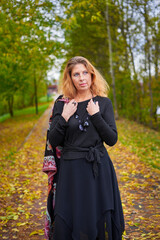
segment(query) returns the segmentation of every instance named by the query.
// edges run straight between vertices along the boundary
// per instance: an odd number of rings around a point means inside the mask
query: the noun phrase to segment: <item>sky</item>
[[[60,76],[60,72],[61,66],[64,60],[65,59],[56,59],[55,62],[55,67],[54,65],[50,71],[49,70],[47,74],[47,78],[50,82],[51,81],[54,79],[59,80]]]

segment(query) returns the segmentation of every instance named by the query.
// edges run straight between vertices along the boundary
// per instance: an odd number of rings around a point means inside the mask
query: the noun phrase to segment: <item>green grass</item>
[[[33,107],[29,107],[19,110],[15,110],[14,112],[14,116],[13,118],[18,116],[27,115],[36,115],[36,113],[35,106],[31,106]],[[38,116],[42,114],[49,106],[50,102],[46,103],[45,103],[38,106]],[[7,114],[0,116],[0,122],[2,122],[10,118],[10,114]]]
[[[48,96],[44,96],[42,97],[37,101],[40,103],[49,102],[53,101],[53,96],[49,96],[49,98],[46,97]]]
[[[5,120],[10,118],[10,114],[8,113],[6,114],[5,114],[1,116],[0,117],[0,122],[6,121]]]
[[[154,130],[148,128],[144,126],[133,121],[130,121],[126,119],[121,119],[116,122],[118,130],[118,137],[121,143],[131,150],[133,152],[143,161],[155,168],[160,169],[160,133]]]
[[[44,96],[38,99],[38,110],[40,114],[44,112],[49,105],[53,100],[53,96],[49,96],[47,99],[47,95]],[[36,111],[34,106],[30,106],[32,107],[27,107],[23,109],[18,110],[14,110],[14,118],[15,116],[35,114],[35,110]],[[7,113],[1,116],[0,117],[0,122],[3,122],[8,119],[12,117],[9,115],[11,114]]]
[[[35,114],[36,112],[35,106],[31,107],[25,108],[24,109],[18,110],[15,111],[15,116],[24,115]],[[42,105],[39,105],[38,108],[38,112],[41,113],[43,112],[48,108],[49,104],[50,103],[46,103]]]

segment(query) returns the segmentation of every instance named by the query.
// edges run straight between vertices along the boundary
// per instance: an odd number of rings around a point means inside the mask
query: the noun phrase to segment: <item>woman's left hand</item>
[[[99,110],[99,104],[97,100],[95,103],[94,103],[92,99],[91,99],[88,104],[86,109],[90,115],[94,115],[95,113],[99,112],[100,108]]]

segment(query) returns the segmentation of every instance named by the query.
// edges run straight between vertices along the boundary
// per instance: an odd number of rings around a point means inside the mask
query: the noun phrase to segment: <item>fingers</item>
[[[98,101],[95,102],[91,99],[88,104],[86,109],[90,115],[92,115],[98,112],[99,112],[99,105]]]
[[[69,114],[69,116],[73,114],[77,109],[78,104],[73,98],[69,103],[65,103],[64,108],[65,113]]]
[[[93,102],[92,98],[89,102],[88,101],[87,107],[91,105]]]
[[[79,104],[74,100],[76,99],[72,99],[69,103],[70,104],[74,104],[72,105],[76,106]]]
[[[68,103],[63,104],[65,105],[65,107],[69,108],[73,109],[71,108],[77,107],[78,103],[73,99]]]
[[[65,103],[63,108],[62,115],[66,120],[67,122],[71,116],[76,112],[78,103],[73,99],[68,103]]]
[[[92,98],[88,103],[87,107],[91,105],[94,106],[94,105],[99,106],[99,105],[98,101],[94,102]]]

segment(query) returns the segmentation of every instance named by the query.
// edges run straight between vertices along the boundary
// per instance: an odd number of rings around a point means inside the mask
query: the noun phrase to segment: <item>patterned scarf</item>
[[[53,239],[54,216],[55,199],[56,195],[56,187],[57,179],[59,171],[59,160],[61,156],[61,153],[62,147],[58,146],[54,150],[49,142],[49,141],[48,137],[53,116],[53,110],[54,106],[53,105],[52,112],[52,113],[49,119],[49,125],[47,131],[46,143],[44,157],[43,166],[42,171],[48,175],[48,189],[47,206],[46,210],[45,227],[45,236],[47,240],[49,240]],[[63,95],[60,95],[57,99],[56,101],[61,101],[68,102],[70,101],[66,98],[63,98]]]

